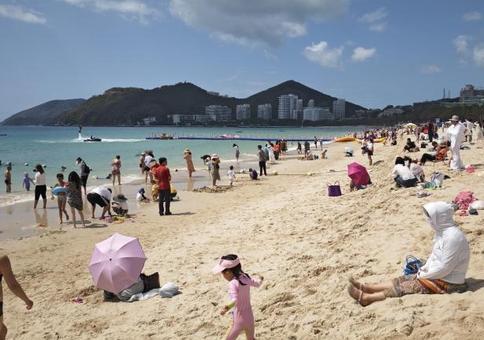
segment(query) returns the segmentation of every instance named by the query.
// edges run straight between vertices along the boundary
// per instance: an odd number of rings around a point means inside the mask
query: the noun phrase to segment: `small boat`
[[[357,139],[352,136],[345,136],[343,137],[335,138],[334,142],[352,142],[356,140]]]
[[[5,133],[0,133],[0,136],[3,137],[7,136],[7,134]]]
[[[226,134],[222,134],[224,135],[220,135],[219,138],[224,139],[237,139],[241,137],[238,135]]]
[[[84,139],[84,142],[101,142],[102,140],[101,138],[90,136],[92,137],[90,137],[86,139]]]
[[[171,135],[165,134],[167,133],[163,133],[160,135],[154,135],[150,137],[146,137],[145,139],[150,140],[171,140],[175,138]]]

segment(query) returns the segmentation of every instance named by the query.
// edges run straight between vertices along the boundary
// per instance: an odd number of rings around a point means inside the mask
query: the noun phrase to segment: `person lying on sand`
[[[138,279],[134,284],[127,288],[116,294],[104,290],[104,301],[121,301],[125,302],[129,301],[132,296],[140,293],[144,293],[154,289],[160,288],[159,274],[156,272],[148,276],[142,273]]]
[[[27,310],[31,310],[33,303],[27,296],[21,286],[16,279],[11,267],[11,264],[8,256],[5,255],[0,257],[0,340],[5,340],[7,332],[7,328],[3,322],[3,299],[2,282],[2,278],[5,278],[5,281],[9,289],[18,297],[23,300],[26,305]]]
[[[470,255],[469,244],[463,232],[458,228],[453,219],[454,210],[451,204],[444,202],[433,202],[424,205],[423,209],[430,225],[435,232],[432,252],[425,264],[416,274],[396,278],[391,281],[374,284],[362,284],[351,277],[348,291],[350,296],[364,307],[377,301],[382,301],[389,297],[400,297],[410,294],[441,294],[459,292],[463,292],[468,289],[464,279],[468,268]]]

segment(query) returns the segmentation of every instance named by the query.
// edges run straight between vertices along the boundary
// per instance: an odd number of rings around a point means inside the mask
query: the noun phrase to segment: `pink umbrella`
[[[370,182],[370,177],[366,169],[363,165],[353,162],[347,166],[348,171],[348,175],[352,180],[354,184],[358,186],[363,185],[368,185]]]
[[[137,281],[143,268],[146,258],[138,239],[116,233],[107,239],[96,244],[90,261],[89,268],[94,284],[99,288],[110,292],[116,294],[127,288]]]

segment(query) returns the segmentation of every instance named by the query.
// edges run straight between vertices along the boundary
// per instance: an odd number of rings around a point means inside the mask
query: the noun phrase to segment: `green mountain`
[[[69,99],[67,100],[53,100],[17,113],[8,118],[1,123],[1,125],[48,125],[57,123],[60,116],[66,112],[76,109],[86,100],[84,99]]]

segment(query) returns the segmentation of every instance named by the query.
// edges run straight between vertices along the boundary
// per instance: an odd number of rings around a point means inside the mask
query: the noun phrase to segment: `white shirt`
[[[146,155],[144,161],[145,166],[148,167],[149,167],[149,163],[153,160],[153,157],[149,155]]]
[[[236,176],[235,175],[235,171],[233,170],[228,170],[227,174],[229,178],[231,181],[235,180]]]
[[[400,176],[402,180],[407,180],[414,179],[415,177],[411,170],[406,166],[401,164],[396,164],[393,169],[392,172],[393,177],[395,178],[399,176]]]
[[[410,165],[410,170],[413,174],[416,177],[420,177],[425,174],[424,173],[423,168],[418,164],[412,162]]]
[[[453,148],[457,146],[460,147],[460,145],[464,139],[464,136],[465,126],[461,123],[460,122],[455,125],[452,124],[447,130],[447,135],[451,144],[451,148]]]
[[[418,274],[418,278],[431,279],[441,279],[449,283],[458,284],[464,284],[465,278],[469,263],[470,255],[469,244],[464,234],[455,224],[453,217],[454,211],[451,205],[445,202],[432,202],[423,206],[430,216],[429,222],[436,233],[434,239],[432,252],[425,264],[420,270]]]
[[[46,178],[45,173],[41,173],[37,171],[35,175],[34,183],[38,186],[46,185]]]
[[[97,187],[92,190],[91,189],[91,193],[95,193],[99,195],[109,201],[111,200],[112,194],[106,187]]]

